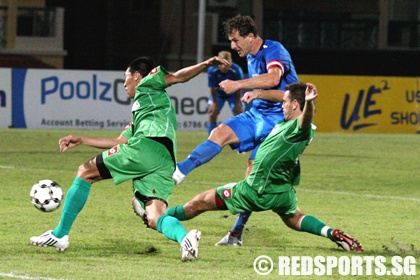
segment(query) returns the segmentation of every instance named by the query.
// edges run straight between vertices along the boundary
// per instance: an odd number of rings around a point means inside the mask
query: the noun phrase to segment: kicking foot
[[[332,234],[336,244],[340,247],[349,252],[354,251],[359,252],[363,252],[363,250],[362,246],[358,240],[348,235],[342,231],[338,229],[335,229]]]
[[[181,184],[185,177],[185,176],[179,169],[177,165],[176,168],[176,169],[172,176],[173,180],[174,180],[176,185],[177,185]]]
[[[142,206],[138,200],[134,197],[133,196],[132,203],[132,209],[133,209],[135,214],[141,218],[146,226],[148,226],[148,222],[145,209]]]
[[[39,236],[34,236],[30,238],[31,243],[34,245],[42,247],[46,247],[50,246],[54,247],[59,251],[65,251],[69,246],[69,240],[68,235],[63,236],[62,238],[58,238],[56,237],[52,234],[52,230],[50,230]]]

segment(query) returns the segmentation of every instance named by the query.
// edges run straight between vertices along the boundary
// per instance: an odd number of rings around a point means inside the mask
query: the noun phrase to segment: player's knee
[[[157,221],[160,216],[158,216],[153,213],[154,214],[150,213],[146,215],[147,219],[147,226],[151,228],[156,230],[157,228]]]

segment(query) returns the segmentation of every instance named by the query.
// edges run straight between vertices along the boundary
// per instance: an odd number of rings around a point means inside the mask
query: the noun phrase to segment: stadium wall
[[[127,96],[121,71],[56,70],[44,69],[11,69],[1,68],[0,73],[0,127],[55,129],[111,129],[122,130],[131,119],[131,108],[132,102]],[[337,76],[329,75],[300,75],[300,80],[315,83],[321,96],[316,101],[316,114],[314,120],[319,132],[374,133],[420,133],[420,77]],[[173,102],[177,115],[180,130],[206,130],[208,117],[206,108],[210,91],[207,85],[207,75],[203,73],[186,83],[172,86],[167,90]],[[218,120],[225,120],[231,117],[230,109],[225,105]]]

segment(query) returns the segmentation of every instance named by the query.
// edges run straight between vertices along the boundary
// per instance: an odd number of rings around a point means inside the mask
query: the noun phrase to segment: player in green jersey
[[[206,211],[213,210],[228,210],[234,214],[249,211],[260,211],[271,210],[279,215],[285,224],[294,230],[307,232],[328,238],[347,251],[363,252],[362,246],[357,240],[338,229],[333,229],[329,227],[315,217],[303,214],[297,205],[297,198],[294,186],[299,184],[300,174],[299,158],[308,144],[312,141],[315,129],[312,123],[314,111],[314,100],[318,95],[314,84],[297,82],[287,86],[285,92],[276,90],[260,92],[259,98],[272,99],[278,99],[282,94],[284,115],[284,120],[277,124],[261,145],[256,155],[250,175],[245,179],[238,183],[229,184],[201,193],[185,204],[169,208],[166,213],[181,220],[188,220]]]
[[[125,72],[125,81],[124,85],[129,97],[135,99],[131,110],[133,118],[132,123],[116,138],[99,138],[71,135],[64,137],[59,140],[60,151],[63,152],[82,144],[98,148],[108,149],[80,166],[73,184],[68,190],[59,223],[55,229],[46,232],[39,236],[34,236],[29,239],[34,245],[46,247],[51,246],[62,252],[69,247],[68,235],[75,219],[86,203],[92,184],[101,180],[112,178],[117,185],[128,180],[132,180],[135,200],[146,212],[142,214],[146,218],[147,226],[163,234],[168,238],[181,244],[182,261],[192,260],[198,257],[198,244],[201,234],[197,229],[187,232],[179,220],[165,213],[174,185],[172,175],[175,169],[176,159],[176,135],[177,121],[173,105],[165,89],[174,84],[186,82],[211,66],[223,64],[228,65],[228,61],[216,56],[205,61],[170,74],[161,66],[156,66],[152,58],[146,57],[139,57],[131,62]]]

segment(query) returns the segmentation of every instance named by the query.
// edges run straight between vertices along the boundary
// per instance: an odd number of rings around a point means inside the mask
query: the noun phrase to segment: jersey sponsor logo
[[[231,190],[232,189],[226,189],[222,191],[222,194],[224,199],[228,199],[232,197]]]
[[[110,156],[118,152],[118,146],[116,146],[108,150],[108,156]]]

